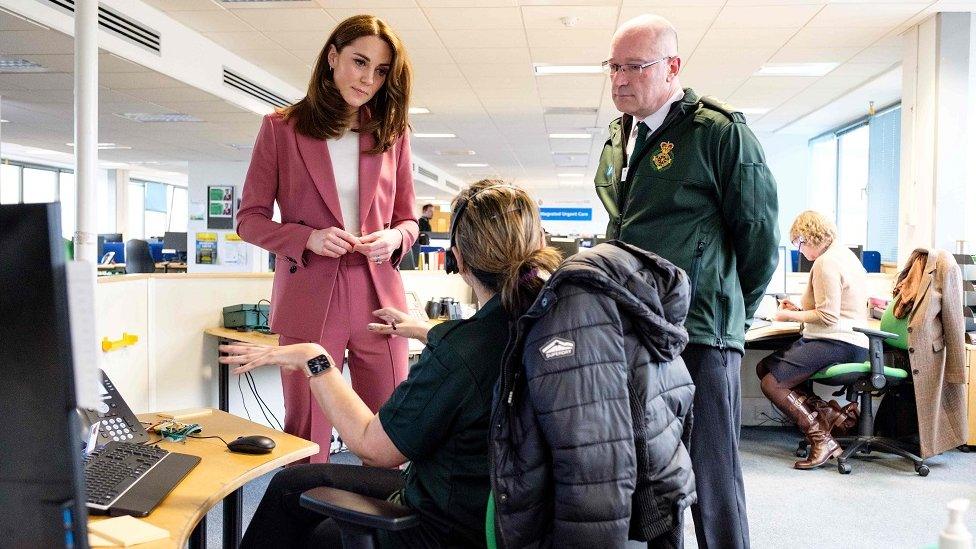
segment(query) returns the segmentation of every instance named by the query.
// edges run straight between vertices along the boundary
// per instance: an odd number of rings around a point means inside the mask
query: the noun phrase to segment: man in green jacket
[[[685,270],[691,281],[691,305],[685,325],[690,341],[682,355],[695,383],[694,420],[690,448],[699,501],[692,509],[699,547],[749,547],[748,520],[738,450],[740,423],[740,371],[745,333],[777,263],[778,228],[776,188],[761,147],[742,115],[724,104],[681,87],[678,76],[681,65],[674,26],[658,16],[642,16],[625,23],[614,35],[609,59],[603,63],[611,77],[613,101],[624,116],[612,122],[595,179],[596,190],[611,218],[606,234],[658,254]]]

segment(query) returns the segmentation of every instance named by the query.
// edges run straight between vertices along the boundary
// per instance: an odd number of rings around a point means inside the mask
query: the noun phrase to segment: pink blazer
[[[341,259],[324,257],[305,250],[305,246],[312,231],[333,226],[348,229],[343,222],[335,179],[326,142],[302,135],[295,131],[293,123],[284,121],[279,114],[265,116],[255,143],[237,218],[237,231],[241,238],[276,254],[270,325],[274,332],[311,341],[320,341],[334,286]],[[361,134],[359,171],[361,235],[387,228],[396,228],[404,234],[401,251],[394,253],[393,261],[378,264],[368,262],[372,282],[381,305],[405,309],[406,303],[401,277],[395,267],[403,251],[409,249],[418,236],[418,226],[413,211],[415,198],[411,170],[409,137],[405,134],[386,152],[372,155],[365,152],[374,144],[372,135]],[[281,214],[281,223],[272,221],[273,205],[277,201]]]

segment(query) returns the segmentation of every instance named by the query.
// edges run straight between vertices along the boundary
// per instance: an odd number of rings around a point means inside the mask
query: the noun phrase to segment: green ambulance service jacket
[[[684,98],[673,104],[663,124],[625,164],[624,153],[633,118],[627,115],[612,121],[595,178],[596,190],[610,216],[607,235],[655,253],[684,269],[691,279],[691,307],[685,325],[690,337],[689,342],[713,347],[743,349],[745,333],[777,263],[778,232],[776,183],[767,167],[761,145],[746,124],[742,114],[713,99],[700,97],[691,89],[686,89]],[[621,180],[626,165],[627,178]]]

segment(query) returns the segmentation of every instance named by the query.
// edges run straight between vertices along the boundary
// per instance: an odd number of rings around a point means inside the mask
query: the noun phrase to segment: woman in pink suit
[[[254,147],[238,214],[237,233],[245,240],[277,254],[270,326],[279,336],[282,345],[315,341],[335,357],[342,357],[347,349],[353,388],[375,413],[408,373],[406,340],[368,332],[365,327],[374,320],[372,311],[385,307],[407,309],[402,281],[395,266],[417,237],[407,120],[411,70],[401,41],[386,24],[371,15],[357,15],[338,24],[320,54],[304,99],[281,111],[265,117]],[[328,462],[332,426],[312,398],[305,374],[281,370],[285,407],[285,432],[317,442],[323,450],[311,462]],[[280,209],[281,223],[272,220],[274,202]]]

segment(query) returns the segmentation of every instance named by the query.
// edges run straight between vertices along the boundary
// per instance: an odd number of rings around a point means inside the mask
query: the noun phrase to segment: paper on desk
[[[76,405],[81,408],[93,409],[101,405],[100,376],[97,351],[98,343],[95,328],[95,270],[91,263],[83,260],[65,262],[68,293],[68,300],[76,400]]]
[[[104,520],[88,523],[89,537],[89,544],[93,547],[111,547],[118,546],[125,547],[169,538],[169,532],[166,530],[134,517],[125,515]]]

